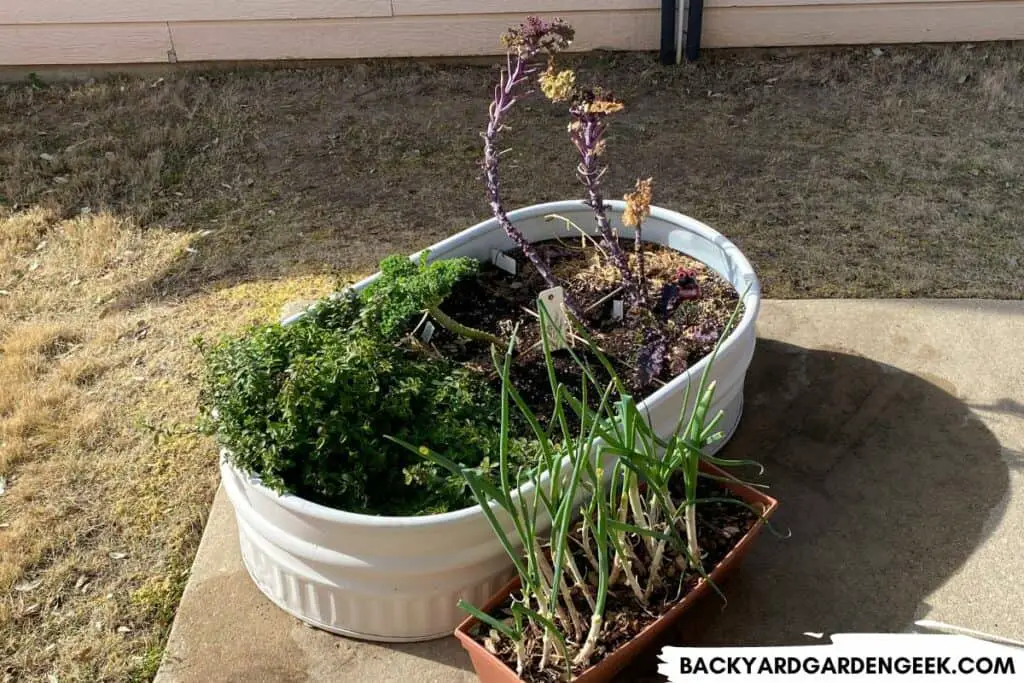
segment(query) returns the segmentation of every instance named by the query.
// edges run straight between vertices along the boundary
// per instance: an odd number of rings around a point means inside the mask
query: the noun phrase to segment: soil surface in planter
[[[700,573],[690,569],[681,572],[679,566],[685,566],[684,556],[670,548],[666,550],[660,572],[667,578],[665,586],[654,591],[647,605],[642,606],[622,579],[609,589],[600,641],[588,665],[574,668],[573,675],[578,676],[627,643],[682,600],[694,589],[701,577]],[[759,519],[759,515],[744,505],[730,502],[706,502],[697,505],[697,524],[699,545],[704,555],[702,563],[704,572],[708,575],[736,545]],[[470,635],[498,656],[511,670],[516,670],[516,659],[512,642],[486,626],[477,623]],[[521,677],[526,683],[551,683],[562,680],[565,670],[560,663],[542,672],[528,667]],[[714,481],[700,478],[696,497],[740,500],[737,496]],[[632,547],[638,559],[633,568],[648,567],[650,560],[645,544],[633,534]],[[573,588],[574,603],[584,622],[589,624],[592,613],[578,588]],[[586,579],[594,590],[590,575],[594,571],[585,556],[578,550],[573,553],[579,568],[587,568]],[[511,598],[489,614],[502,621],[510,617]],[[676,502],[684,499],[681,476],[673,480],[671,494]],[[534,668],[539,658],[540,648],[539,642],[527,652],[539,656],[531,660]],[[572,547],[579,549],[579,543],[571,543]],[[578,529],[573,536],[579,540]]]
[[[708,266],[675,250],[645,242],[647,315],[626,314],[623,320],[613,319],[613,301],[624,299],[619,272],[592,241],[574,238],[535,243],[537,250],[546,257],[556,275],[584,313],[589,333],[637,399],[645,397],[711,352],[722,333],[740,298],[733,286]],[[549,287],[521,251],[508,252],[518,262],[517,275],[510,274],[489,263],[482,264],[478,277],[460,283],[441,306],[445,313],[461,323],[504,337],[518,324],[517,357],[512,372],[513,382],[529,405],[543,417],[554,406],[541,341],[537,296]],[[495,373],[488,345],[464,339],[440,327],[431,342],[443,355],[489,374]],[[637,358],[652,323],[663,331],[667,342],[665,363],[653,382],[643,383],[637,370]],[[553,354],[559,378],[570,388],[579,388],[582,373],[567,351]],[[635,265],[637,259],[632,242],[621,241],[621,247]],[[693,298],[667,300],[665,285],[674,286],[673,291]]]

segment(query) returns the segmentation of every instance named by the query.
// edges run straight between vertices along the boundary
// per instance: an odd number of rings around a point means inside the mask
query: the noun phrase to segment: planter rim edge
[[[347,511],[319,504],[290,493],[281,494],[265,486],[257,475],[241,470],[227,460],[228,449],[221,448],[220,459],[244,479],[247,485],[285,509],[327,522],[372,527],[380,529],[440,526],[460,522],[480,515],[479,504],[443,513],[413,516],[372,515]],[[737,289],[745,306],[743,315],[719,351],[720,356],[739,343],[742,336],[741,332],[754,325],[760,308],[761,292],[760,283],[750,262],[736,245],[715,229],[693,218],[675,211],[651,205],[650,216],[695,233],[722,249],[737,269],[739,276],[749,284],[745,294]],[[450,250],[500,226],[495,218],[490,218],[410,255],[410,260],[418,260],[425,251]],[[711,357],[706,356],[646,398],[636,406],[642,411],[649,406],[657,403],[703,373]],[[566,200],[526,206],[507,213],[511,222],[564,211],[591,208],[582,200]],[[605,204],[618,214],[626,207],[623,200],[606,200]],[[380,273],[374,273],[351,287],[360,290],[376,279]],[[512,496],[529,495],[535,487],[529,483],[513,492]],[[281,321],[281,325],[288,325],[305,316],[307,311],[301,311]],[[546,483],[551,475],[541,474],[541,483]]]

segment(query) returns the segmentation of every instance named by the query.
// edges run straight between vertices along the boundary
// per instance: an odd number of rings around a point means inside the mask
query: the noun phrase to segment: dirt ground
[[[143,681],[152,678],[217,483],[214,446],[194,432],[197,359],[191,340],[274,318],[283,302],[327,293],[341,281],[367,274],[386,253],[412,251],[487,217],[476,165],[493,68],[376,62],[309,70],[251,70],[112,78],[76,85],[33,82],[0,87],[0,681]],[[1024,194],[1024,46],[978,45],[820,51],[711,53],[697,66],[661,68],[650,55],[593,55],[580,61],[581,74],[613,89],[628,107],[614,122],[609,141],[609,197],[621,196],[637,177],[655,176],[655,203],[698,217],[734,239],[758,269],[769,297],[1023,297],[1021,207]],[[508,204],[514,206],[579,196],[562,109],[535,99],[516,114],[505,163]]]

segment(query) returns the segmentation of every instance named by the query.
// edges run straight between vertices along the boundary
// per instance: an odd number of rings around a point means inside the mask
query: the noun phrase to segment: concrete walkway
[[[1024,381],[1024,302],[926,301],[768,301],[758,322],[761,338],[748,379],[744,422],[723,455],[764,462],[774,495],[782,501],[777,523],[793,532],[787,541],[765,535],[726,591],[730,604],[708,600],[671,641],[710,644],[808,644],[805,632],[903,632],[917,619],[927,618],[1024,641]],[[453,639],[413,645],[385,646],[348,640],[310,629],[273,606],[256,589],[241,566],[233,514],[225,497],[218,495],[173,629],[157,683],[300,682],[475,682],[468,660]],[[656,681],[654,651],[621,680]]]

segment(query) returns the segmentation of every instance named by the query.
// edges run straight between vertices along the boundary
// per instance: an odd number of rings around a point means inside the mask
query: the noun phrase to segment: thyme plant
[[[380,332],[386,336],[393,336],[407,326],[409,318],[418,313],[426,313],[442,326],[457,335],[485,343],[503,345],[503,341],[496,336],[460,323],[442,311],[440,305],[448,297],[456,283],[478,273],[479,262],[469,258],[451,258],[428,263],[428,252],[423,252],[418,264],[408,258],[398,255],[389,256],[380,263],[380,276],[367,290],[366,297],[377,305],[373,308],[379,313]]]
[[[266,486],[351,512],[406,515],[449,511],[474,503],[462,479],[384,439],[382,434],[398,434],[410,440],[432,442],[462,466],[475,468],[486,476],[497,448],[498,392],[486,378],[456,362],[419,352],[406,338],[417,313],[428,311],[443,325],[474,339],[479,332],[453,321],[438,308],[456,282],[475,273],[476,261],[462,259],[416,264],[403,256],[384,260],[380,279],[360,294],[349,291],[317,303],[304,317],[289,325],[261,325],[203,347],[205,363],[200,402],[204,430],[216,436],[231,463],[243,471],[258,475]],[[514,462],[524,462],[529,446],[523,439],[513,438]]]

